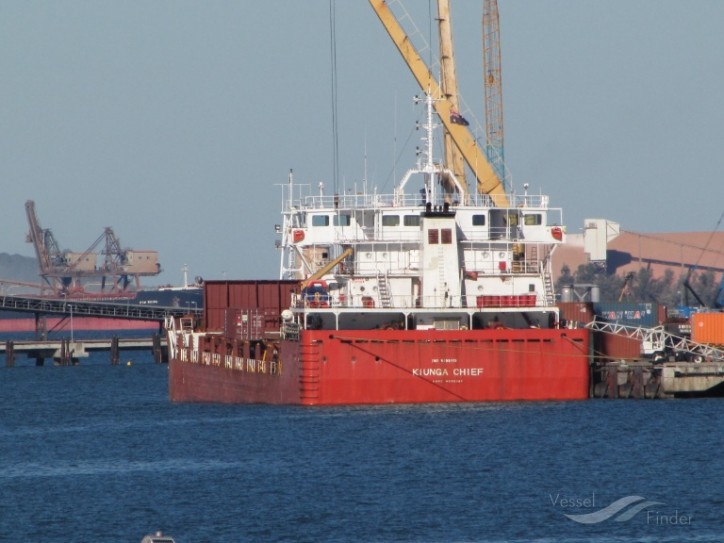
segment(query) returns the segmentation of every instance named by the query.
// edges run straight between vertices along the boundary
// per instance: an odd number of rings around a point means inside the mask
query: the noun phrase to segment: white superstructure
[[[407,328],[479,328],[502,325],[510,327],[553,326],[557,318],[551,275],[551,253],[564,239],[561,209],[549,208],[547,196],[527,194],[509,196],[510,207],[498,208],[487,195],[470,194],[433,157],[433,98],[426,97],[427,119],[417,165],[407,172],[392,194],[362,193],[325,195],[321,186],[318,194],[295,198],[291,175],[284,199],[283,222],[280,228],[282,254],[281,279],[298,279],[304,288],[292,309],[307,327],[330,329]],[[445,193],[441,179],[443,175],[453,180],[454,191]]]

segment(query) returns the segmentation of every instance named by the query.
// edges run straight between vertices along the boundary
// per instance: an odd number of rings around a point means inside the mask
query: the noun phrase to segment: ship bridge
[[[427,97],[428,121],[416,167],[408,170],[392,193],[367,192],[326,195],[322,183],[317,194],[302,194],[303,187],[294,185],[291,173],[283,201],[283,224],[277,229],[282,237],[281,279],[300,280],[301,291],[293,307],[306,326],[313,328],[380,327],[427,328],[484,327],[497,320],[514,320],[516,327],[546,325],[556,318],[550,257],[555,247],[564,240],[561,209],[550,208],[547,196],[529,194],[527,184],[522,195],[511,194],[504,207],[498,207],[489,195],[466,192],[451,172],[433,160],[432,98]]]

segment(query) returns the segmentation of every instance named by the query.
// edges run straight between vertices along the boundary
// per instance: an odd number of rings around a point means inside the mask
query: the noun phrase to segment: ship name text
[[[468,376],[473,377],[478,377],[483,375],[484,371],[484,367],[464,368],[454,368],[449,370],[446,368],[435,367],[431,368],[416,368],[412,369],[412,375],[420,377],[445,377],[449,376],[462,377]]]

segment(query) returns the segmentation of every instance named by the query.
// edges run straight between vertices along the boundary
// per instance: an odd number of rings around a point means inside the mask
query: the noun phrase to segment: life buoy
[[[317,280],[310,282],[307,286],[307,288],[319,287],[325,290],[326,292],[328,289],[328,285],[326,281],[322,280]]]
[[[308,307],[328,307],[329,303],[329,299],[328,286],[326,282],[322,280],[311,281],[304,289],[304,298]]]

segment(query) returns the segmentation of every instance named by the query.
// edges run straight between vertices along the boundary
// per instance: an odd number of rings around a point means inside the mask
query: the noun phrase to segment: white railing
[[[455,296],[434,295],[430,296],[390,295],[390,305],[384,307],[378,295],[366,296],[356,295],[351,298],[346,297],[342,300],[335,298],[326,298],[322,300],[306,299],[300,295],[293,296],[292,306],[299,309],[304,308],[310,311],[344,309],[367,310],[403,310],[430,311],[458,309],[462,310],[504,308],[510,309],[539,307],[546,305],[544,298],[540,293],[525,292],[520,294],[511,294],[478,296],[474,294]]]
[[[353,194],[347,193],[335,195],[309,195],[290,201],[285,199],[284,206],[284,212],[302,209],[378,209],[396,207],[424,207],[425,202],[419,193],[388,193],[384,194],[370,193],[359,193]],[[549,199],[547,195],[514,195],[509,195],[510,208],[548,209]],[[470,191],[463,201],[454,199],[450,204],[450,210],[460,206],[485,208],[494,206],[490,196]],[[445,203],[442,194],[438,201],[430,202],[434,206],[441,206]]]

